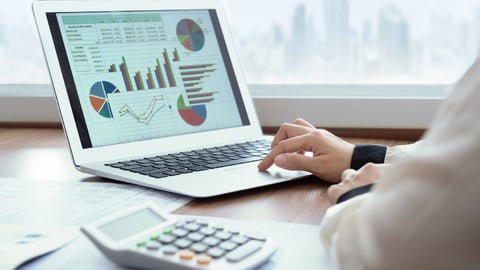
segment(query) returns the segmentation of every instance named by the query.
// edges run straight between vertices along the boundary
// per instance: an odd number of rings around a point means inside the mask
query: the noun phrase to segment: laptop
[[[221,1],[211,0],[139,0],[59,1],[48,0],[34,2],[33,9],[49,70],[63,126],[76,168],[85,173],[194,197],[208,197],[288,181],[307,175],[306,172],[284,170],[274,166],[265,172],[258,171],[256,165],[269,150],[268,138],[263,135],[234,47]]]

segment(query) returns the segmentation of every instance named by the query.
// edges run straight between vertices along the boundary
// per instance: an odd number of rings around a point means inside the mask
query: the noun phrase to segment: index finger
[[[305,150],[311,150],[305,145],[309,143],[308,138],[310,137],[306,137],[302,135],[286,139],[274,147],[272,149],[257,166],[259,170],[265,170],[274,164],[275,157],[281,154],[286,153],[292,153]]]

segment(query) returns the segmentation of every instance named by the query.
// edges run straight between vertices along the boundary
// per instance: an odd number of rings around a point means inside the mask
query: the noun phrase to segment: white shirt
[[[405,158],[406,148],[393,148],[387,152],[386,162],[395,163],[379,180],[371,193],[359,196],[332,207],[328,210],[321,225],[321,240],[335,266],[339,269],[423,269],[480,269],[480,61],[478,60],[458,83],[447,100],[443,103],[423,141],[412,147],[416,151]]]

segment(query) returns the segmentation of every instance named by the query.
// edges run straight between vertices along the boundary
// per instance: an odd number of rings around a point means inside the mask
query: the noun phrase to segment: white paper
[[[0,224],[0,269],[4,270],[9,269],[13,269],[23,263],[27,260],[57,249],[69,242],[80,235],[80,232],[77,226],[51,226],[8,224]]]
[[[133,185],[120,183],[109,183],[66,181],[52,181],[0,178],[0,223],[7,224],[15,224],[70,225],[80,226],[89,223],[98,218],[112,212],[146,202],[153,202],[165,211],[170,212],[189,202],[192,198]]]
[[[259,268],[259,270],[289,270],[296,269],[307,270],[330,269],[326,259],[326,255],[319,239],[319,226],[290,223],[263,221],[254,221],[238,220],[218,218],[207,218],[214,222],[229,226],[236,227],[246,231],[264,235],[268,238],[274,239],[279,245],[277,252],[269,261]],[[83,235],[67,246],[57,251],[31,262],[18,270],[57,269],[80,270],[89,269],[116,270],[125,269],[116,265],[107,259],[107,258]]]

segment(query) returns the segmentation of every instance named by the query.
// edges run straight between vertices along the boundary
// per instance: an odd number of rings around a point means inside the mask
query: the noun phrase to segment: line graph
[[[163,89],[157,90],[123,92],[109,95],[109,99],[115,123],[115,129],[120,141],[125,142],[141,140],[171,136],[174,132],[174,125],[173,120],[176,113]]]
[[[154,116],[161,110],[164,108],[168,108],[171,109],[171,106],[164,104],[160,103],[160,101],[164,101],[165,99],[163,95],[161,96],[154,96],[149,104],[143,113],[139,114],[134,111],[128,104],[124,104],[120,109],[118,112],[121,117],[128,114],[132,117],[137,121],[146,125],[149,125]]]

